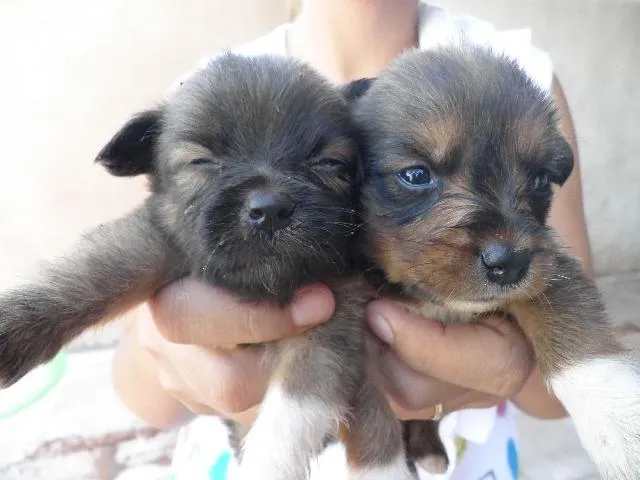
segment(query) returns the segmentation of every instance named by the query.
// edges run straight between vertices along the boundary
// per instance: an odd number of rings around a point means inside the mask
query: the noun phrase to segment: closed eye
[[[331,157],[323,157],[312,163],[311,167],[314,172],[322,178],[327,179],[339,180],[342,183],[347,183],[351,181],[350,172],[350,166],[348,162],[339,158]]]
[[[200,157],[194,159],[189,162],[189,165],[198,166],[214,166],[218,165],[218,162],[211,158],[207,157]]]
[[[348,163],[341,159],[330,157],[326,157],[320,159],[314,163],[314,167],[324,168],[325,169],[336,170],[345,169],[348,167]]]

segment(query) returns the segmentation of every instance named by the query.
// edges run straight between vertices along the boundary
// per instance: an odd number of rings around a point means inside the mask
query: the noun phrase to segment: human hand
[[[402,419],[433,419],[436,404],[441,403],[445,414],[463,408],[480,408],[494,405],[519,393],[534,369],[533,352],[517,324],[499,315],[489,315],[472,324],[457,324],[445,325],[411,313],[397,303],[384,299],[369,303],[367,310],[367,316],[371,329],[381,341],[369,341],[370,351],[377,368],[378,379],[386,393],[395,412]]]
[[[257,345],[247,348],[232,348],[239,344],[256,344],[296,335],[329,319],[335,307],[333,295],[327,287],[319,284],[306,287],[297,292],[290,304],[283,308],[270,305],[250,305],[221,290],[209,286],[193,279],[183,279],[164,288],[147,304],[151,315],[143,315],[138,322],[140,344],[157,362],[158,381],[163,388],[193,413],[215,415],[251,422],[255,407],[261,401],[266,389],[269,373],[261,364],[264,347]]]

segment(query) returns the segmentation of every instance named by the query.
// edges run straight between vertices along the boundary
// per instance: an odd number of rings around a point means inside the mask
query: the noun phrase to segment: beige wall
[[[247,39],[266,31],[286,18],[286,2],[273,0],[237,0],[231,1],[193,0],[3,0],[0,4],[0,158],[3,169],[0,178],[0,284],[13,282],[16,272],[23,272],[42,256],[50,256],[67,246],[84,229],[127,210],[142,196],[141,180],[112,178],[92,162],[94,155],[131,113],[153,104],[177,77],[191,68],[206,54]]]
[[[444,0],[445,4],[455,13],[467,13],[490,20],[499,28],[531,27],[535,43],[550,52],[558,75],[564,87],[574,116],[583,166],[583,179],[585,190],[585,205],[597,269],[601,274],[621,272],[631,269],[640,270],[640,0]]]
[[[83,229],[125,211],[144,194],[140,180],[112,178],[92,163],[93,155],[131,113],[154,103],[175,78],[195,65],[203,55],[263,33],[287,17],[289,0],[235,0],[231,2],[206,0],[6,0],[0,2],[0,152],[3,169],[0,178],[0,283],[8,283],[42,256],[50,256],[69,244]],[[602,273],[640,266],[637,242],[640,238],[640,214],[631,211],[640,205],[638,189],[640,178],[640,87],[640,60],[636,50],[640,45],[640,3],[556,1],[454,1],[446,3],[455,10],[467,10],[505,27],[528,25],[534,27],[535,39],[551,52],[575,113],[585,167],[588,215],[599,269]]]

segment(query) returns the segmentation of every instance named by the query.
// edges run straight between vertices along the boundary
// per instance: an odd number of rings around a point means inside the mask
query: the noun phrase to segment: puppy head
[[[508,300],[539,294],[548,279],[554,260],[552,235],[545,225],[552,196],[552,184],[562,185],[573,168],[572,151],[559,131],[553,103],[549,96],[536,86],[514,62],[479,47],[463,46],[424,52],[411,52],[399,58],[373,82],[354,108],[356,121],[364,136],[365,174],[364,199],[370,253],[387,274],[390,281],[399,283],[451,308],[481,310]]]
[[[359,175],[359,160],[353,140],[348,98],[355,95],[349,90],[334,88],[310,68],[292,59],[268,56],[250,58],[226,54],[182,84],[166,104],[157,110],[142,113],[126,124],[100,153],[97,160],[115,175],[151,174],[152,183],[151,204],[159,222],[190,262],[193,274],[243,295],[248,299],[277,298],[284,301],[303,283],[323,279],[340,271],[345,263],[347,242],[355,227],[356,180]]]

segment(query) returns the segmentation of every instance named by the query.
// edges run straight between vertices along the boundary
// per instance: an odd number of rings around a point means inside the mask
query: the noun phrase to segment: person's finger
[[[372,373],[377,383],[381,388],[397,417],[404,420],[415,419],[432,419],[435,412],[434,407],[438,402],[444,406],[446,414],[464,408],[483,408],[492,406],[504,400],[498,397],[450,384],[446,382],[420,374],[401,361],[388,346],[383,346],[380,341],[367,334],[366,340],[369,359],[368,363],[372,368]]]
[[[413,411],[431,407],[437,403],[447,402],[466,393],[468,389],[427,376],[414,370],[397,357],[391,349],[382,354],[378,361],[379,374],[379,383],[387,397],[393,400],[394,404],[403,409]]]
[[[367,306],[367,317],[372,330],[395,351],[398,357],[418,372],[457,385],[504,398],[514,395],[521,389],[534,366],[532,351],[517,325],[498,316],[489,316],[474,323],[445,325],[411,313],[394,302],[379,299]]]
[[[207,405],[202,404],[198,402],[193,401],[189,396],[183,394],[183,390],[174,391],[167,388],[164,389],[190,412],[195,415],[220,416],[219,412]]]
[[[158,361],[158,369],[162,374],[161,381],[163,388],[182,400],[189,399],[185,404],[202,404],[216,411],[226,414],[242,412],[254,406],[262,400],[269,380],[269,372],[263,361],[265,349],[261,347],[241,348],[230,350],[222,350],[191,345],[183,345],[166,342],[153,326],[153,320],[141,319],[140,345]],[[143,322],[148,322],[152,325],[145,328]]]
[[[158,329],[165,338],[175,343],[207,345],[214,346],[233,346],[239,344],[259,343],[281,339],[328,320],[334,312],[335,302],[332,293],[326,286],[319,284],[306,287],[297,292],[289,306],[281,307],[270,304],[253,304],[242,301],[230,294],[193,279],[182,279],[160,290],[148,303]]]
[[[188,372],[181,371],[181,375],[190,391],[199,393],[198,401],[226,414],[243,412],[261,402],[267,387],[270,372],[262,365],[263,350],[251,348],[234,350],[229,352],[199,347],[190,347],[196,351],[184,352],[189,355],[188,360],[194,371]]]
[[[464,409],[481,408],[486,408],[494,406],[504,400],[494,396],[468,390],[465,394],[442,402],[436,402],[442,404],[442,414],[443,416],[456,411]],[[435,404],[432,406],[417,410],[409,409],[395,402],[394,398],[389,398],[389,402],[392,409],[396,415],[400,420],[426,420],[433,419],[436,412]]]
[[[192,395],[189,394],[189,390],[184,384],[180,382],[180,377],[174,373],[170,373],[171,369],[160,369],[158,373],[159,379],[166,392],[170,394],[188,410],[191,414],[200,415],[216,416],[230,419],[245,425],[251,425],[256,418],[259,408],[259,402],[247,409],[236,412],[232,411],[223,412],[215,409],[210,406],[194,400]],[[181,424],[191,420],[193,416],[186,416]]]

